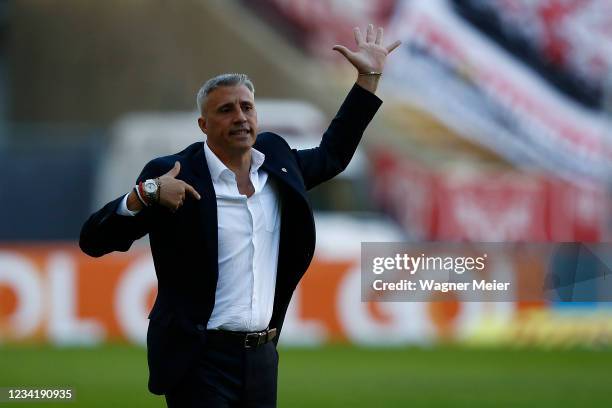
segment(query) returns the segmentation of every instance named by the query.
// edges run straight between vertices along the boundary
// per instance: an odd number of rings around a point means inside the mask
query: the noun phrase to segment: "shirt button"
[[[196,330],[203,331],[205,330],[205,326],[201,324],[197,324],[196,328],[198,329]]]

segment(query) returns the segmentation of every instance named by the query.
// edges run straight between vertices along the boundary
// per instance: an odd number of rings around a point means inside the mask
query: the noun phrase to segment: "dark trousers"
[[[205,348],[199,361],[178,385],[165,395],[168,408],[196,408],[238,407],[267,408],[276,407],[278,362],[278,355],[274,342],[270,342],[248,349],[235,345],[208,343]]]

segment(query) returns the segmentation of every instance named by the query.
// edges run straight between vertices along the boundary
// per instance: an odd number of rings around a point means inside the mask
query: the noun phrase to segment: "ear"
[[[198,124],[200,128],[203,133],[207,133],[207,122],[205,118],[201,116],[201,117],[198,118]]]

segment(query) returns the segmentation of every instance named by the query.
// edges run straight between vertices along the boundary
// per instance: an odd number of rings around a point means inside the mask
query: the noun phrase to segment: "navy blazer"
[[[216,197],[201,141],[175,154],[154,159],[144,167],[136,183],[165,174],[179,161],[182,169],[177,177],[194,187],[201,196],[201,200],[187,198],[182,206],[175,214],[160,206],[144,208],[134,217],[118,215],[117,210],[123,196],[108,203],[85,222],[80,235],[80,247],[88,255],[98,257],[113,251],[127,251],[134,241],[148,233],[158,284],[158,293],[149,317],[147,344],[149,371],[149,390],[155,394],[162,394],[171,389],[198,358],[198,354],[206,342],[206,327],[214,305],[218,271],[218,242]],[[258,134],[254,147],[266,155],[262,167],[276,182],[282,203],[279,254],[273,311],[269,327],[281,331],[285,315],[294,290],[311,262],[315,246],[315,227],[312,211],[306,191],[335,176],[345,169],[352,157],[365,129],[382,103],[375,95],[356,85],[351,90],[323,136],[319,147],[302,150],[291,149],[284,139],[273,133]]]

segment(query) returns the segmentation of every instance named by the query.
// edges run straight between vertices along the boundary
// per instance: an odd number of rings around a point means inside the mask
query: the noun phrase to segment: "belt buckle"
[[[260,344],[261,334],[262,333],[247,333],[245,337],[244,345],[245,349],[249,349],[255,347],[256,347]],[[256,339],[255,344],[251,345],[249,342],[250,339]]]

